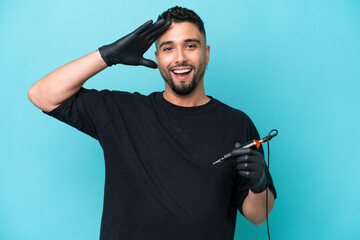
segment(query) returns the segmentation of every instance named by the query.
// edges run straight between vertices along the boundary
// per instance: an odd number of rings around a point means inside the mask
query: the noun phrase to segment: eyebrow
[[[189,39],[185,39],[184,42],[186,43],[191,42],[195,42],[201,44],[200,40],[195,38],[191,38]],[[162,42],[159,46],[160,49],[163,45],[172,44],[175,42],[173,41],[164,41],[166,42]]]

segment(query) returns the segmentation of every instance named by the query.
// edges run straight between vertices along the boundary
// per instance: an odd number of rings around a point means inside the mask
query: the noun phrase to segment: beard
[[[171,70],[170,69],[174,67],[174,66],[168,68],[168,69],[159,68],[161,74],[165,81],[170,87],[177,95],[184,96],[188,95],[194,91],[204,76],[206,68],[205,62],[201,62],[197,69],[194,65],[188,64],[180,64],[175,66],[176,67],[191,67],[192,71],[194,71],[193,77],[190,82],[190,83],[186,84],[184,83],[176,84],[172,77],[170,72]]]

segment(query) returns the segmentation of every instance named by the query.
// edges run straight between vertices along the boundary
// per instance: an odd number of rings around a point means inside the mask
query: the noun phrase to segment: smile
[[[184,68],[182,69],[177,69],[171,70],[175,75],[180,76],[184,76],[191,72],[193,70],[190,68]]]

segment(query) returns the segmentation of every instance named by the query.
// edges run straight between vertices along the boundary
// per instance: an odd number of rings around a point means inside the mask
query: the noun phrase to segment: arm
[[[34,84],[28,91],[28,96],[31,102],[37,107],[46,112],[49,112],[58,106],[64,101],[70,97],[79,90],[86,81],[93,76],[107,67],[107,65],[100,55],[99,51],[96,51],[67,64],[55,70]]]
[[[231,154],[235,157],[237,171],[240,176],[248,179],[250,190],[249,188],[248,194],[243,203],[242,207],[242,211],[245,217],[255,225],[259,225],[266,221],[266,189],[268,188],[267,183],[267,177],[265,173],[266,163],[265,165],[264,157],[261,153],[253,149],[249,148],[238,148],[242,145],[236,142],[235,147]],[[274,197],[271,191],[268,191],[268,214],[270,213],[274,205]]]
[[[150,20],[131,33],[111,44],[103,46],[98,50],[83,57],[67,64],[57,69],[34,84],[28,91],[28,97],[33,104],[44,111],[49,112],[55,108],[78,91],[87,80],[107,67],[115,64],[142,65],[153,68],[157,67],[156,63],[150,60],[143,58],[143,54],[147,51],[155,40],[170,26],[171,22],[163,20],[160,20],[153,24]]]
[[[243,203],[242,210],[245,217],[251,222],[256,225],[259,225],[266,221],[266,192],[264,191],[260,193],[256,194],[249,190],[248,196],[245,199]],[[268,194],[268,217],[274,205],[274,197],[271,191],[269,189]]]

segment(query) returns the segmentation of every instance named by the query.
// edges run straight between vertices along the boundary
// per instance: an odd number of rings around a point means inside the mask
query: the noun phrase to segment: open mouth
[[[171,70],[177,77],[182,78],[186,78],[192,70],[192,68],[185,68],[181,69],[177,69]]]

